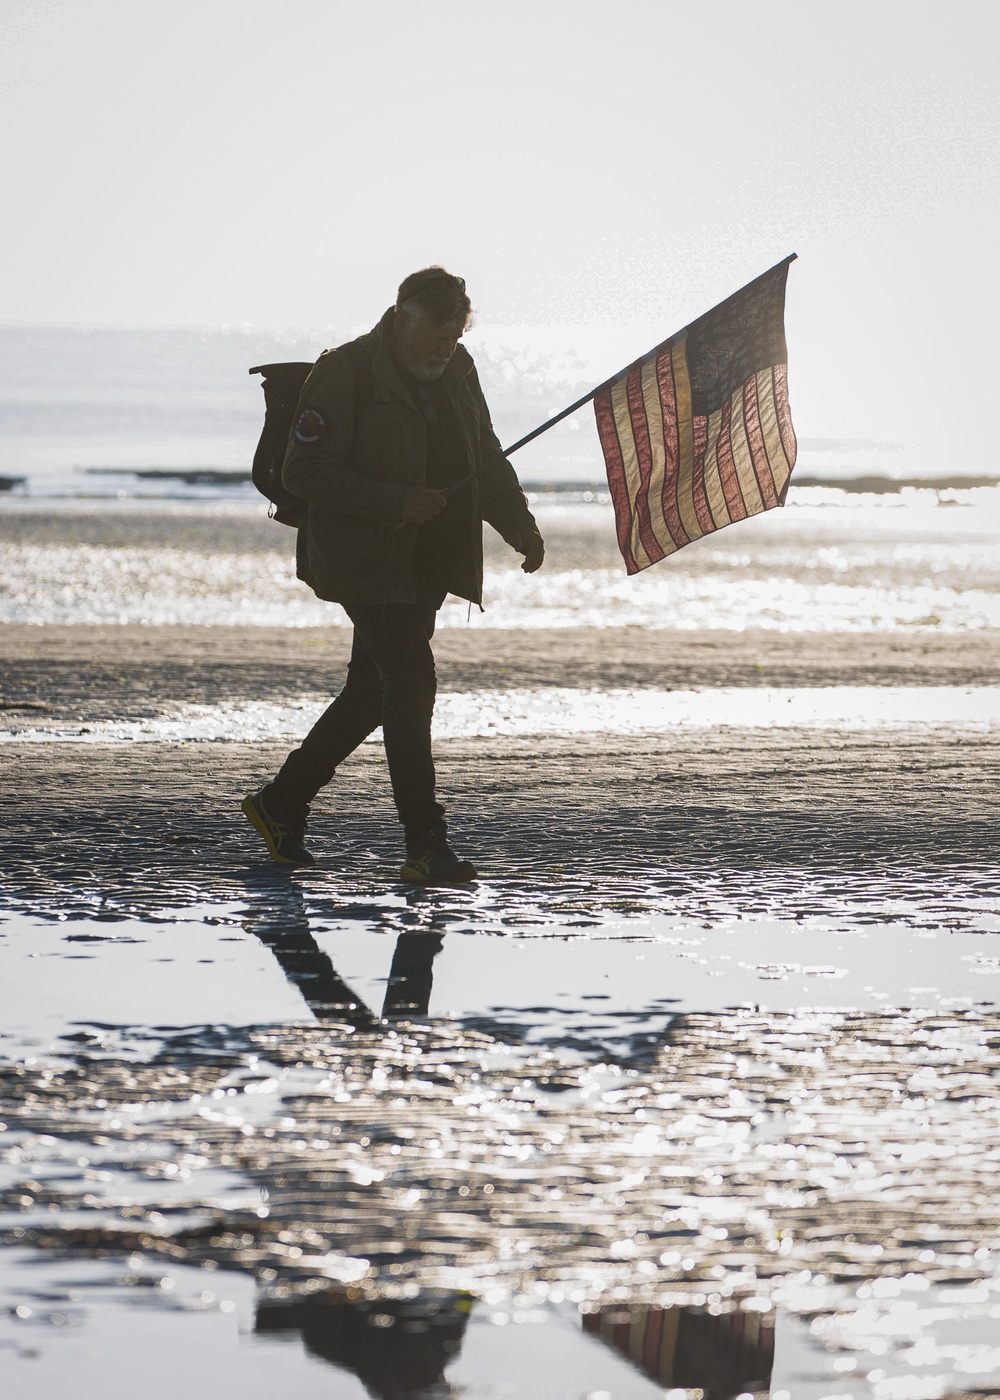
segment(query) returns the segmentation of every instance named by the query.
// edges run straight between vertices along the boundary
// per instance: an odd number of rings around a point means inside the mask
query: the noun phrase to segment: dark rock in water
[[[186,469],[155,468],[145,469],[117,468],[86,468],[87,474],[131,476],[146,480],[168,480],[179,481],[187,485],[238,486],[251,482],[252,478],[250,471],[231,471],[202,468]]]
[[[607,481],[540,481],[524,480],[520,483],[525,492],[553,495],[562,494],[580,494],[607,491]]]
[[[964,490],[985,487],[993,487],[1000,484],[1000,476],[965,476],[922,478],[912,477],[900,478],[872,475],[844,478],[838,478],[822,476],[793,475],[792,484],[797,487],[824,487],[837,489],[852,493],[885,494],[896,494],[907,488],[940,490]]]
[[[169,479],[178,480],[188,485],[202,485],[237,486],[252,482],[251,472],[237,472],[207,469],[180,470],[158,469],[138,470],[135,475],[142,479]]]
[[[24,485],[27,479],[25,476],[12,476],[0,475],[0,492],[11,491]]]

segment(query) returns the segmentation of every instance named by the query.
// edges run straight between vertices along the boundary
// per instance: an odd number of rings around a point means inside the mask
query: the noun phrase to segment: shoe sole
[[[281,855],[275,844],[266,819],[258,810],[254,804],[252,796],[247,796],[241,804],[241,809],[244,815],[264,841],[271,857],[274,862],[300,868],[304,868],[305,863],[291,860]]]

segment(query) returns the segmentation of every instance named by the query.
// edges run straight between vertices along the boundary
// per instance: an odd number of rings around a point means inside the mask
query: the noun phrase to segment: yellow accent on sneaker
[[[446,845],[442,851],[431,848],[422,848],[408,854],[401,871],[401,878],[407,882],[425,885],[460,885],[474,882],[477,878],[477,871],[471,862],[460,860]]]
[[[307,866],[315,864],[315,859],[286,821],[282,821],[276,814],[268,812],[259,792],[246,796],[241,804],[241,810],[247,819],[264,840],[272,860],[278,863],[294,866]]]

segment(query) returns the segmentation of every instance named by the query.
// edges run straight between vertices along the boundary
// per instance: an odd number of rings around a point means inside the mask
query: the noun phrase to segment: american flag
[[[593,401],[616,519],[619,545],[629,574],[637,573],[698,538],[734,522],[783,504],[797,451],[787,394],[787,351],[784,330],[785,285],[791,256],[686,327],[598,390]]]

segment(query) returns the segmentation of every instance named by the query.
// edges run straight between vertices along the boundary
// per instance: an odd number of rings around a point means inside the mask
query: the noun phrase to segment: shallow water
[[[241,1392],[265,1394],[281,1346],[299,1394],[365,1395],[344,1365],[341,1312],[363,1321],[472,1289],[472,1314],[438,1358],[459,1395],[646,1397],[664,1393],[626,1355],[666,1316],[690,1338],[733,1305],[779,1327],[771,1394],[791,1397],[938,1395],[941,1377],[1000,1380],[989,1322],[1000,1307],[1000,1218],[994,1212],[1000,910],[994,882],[954,870],[892,901],[875,871],[835,893],[800,872],[771,872],[748,899],[746,881],[675,884],[674,914],[635,899],[636,883],[605,889],[605,909],[560,906],[551,883],[408,895],[355,874],[258,875],[228,902],[185,905],[173,861],[173,907],[132,919],[106,905],[101,917],[68,918],[56,884],[0,926],[1,1222],[7,1233],[8,1353],[24,1395],[54,1395],[72,1363],[93,1377],[93,1394],[115,1394],[132,1346],[184,1347]],[[793,919],[750,912],[784,883],[800,910]],[[295,1312],[303,1293],[325,1301],[318,1316]],[[694,1339],[677,1360],[706,1365]],[[681,1389],[706,1386],[688,1367]]]
[[[608,504],[539,505],[537,518],[550,546],[545,569],[527,578],[506,546],[488,532],[487,612],[470,615],[467,603],[446,603],[439,625],[538,628],[585,626],[739,630],[752,627],[797,631],[975,630],[1000,627],[1000,487],[947,493],[913,490],[891,497],[856,495],[823,487],[791,491],[789,505],[700,541],[630,580],[619,557]],[[340,611],[316,600],[294,577],[292,532],[265,519],[257,506],[221,503],[103,503],[4,501],[0,515],[6,565],[0,596],[0,622],[327,626],[343,624]]]
[[[918,734],[946,723],[955,734],[991,733],[1000,723],[1000,686],[893,687],[884,685],[792,688],[718,686],[710,690],[588,689],[549,686],[542,690],[474,691],[460,694],[440,693],[435,704],[434,735],[439,740],[510,736],[632,735],[697,730],[790,730],[812,732],[906,730]],[[327,708],[328,698],[304,697],[286,705],[259,701],[214,705],[190,704],[177,707],[176,713],[137,720],[93,720],[84,725],[57,722],[28,710],[15,725],[0,727],[0,742],[78,742],[92,743],[292,740],[301,737]],[[366,742],[380,743],[381,730]]]

